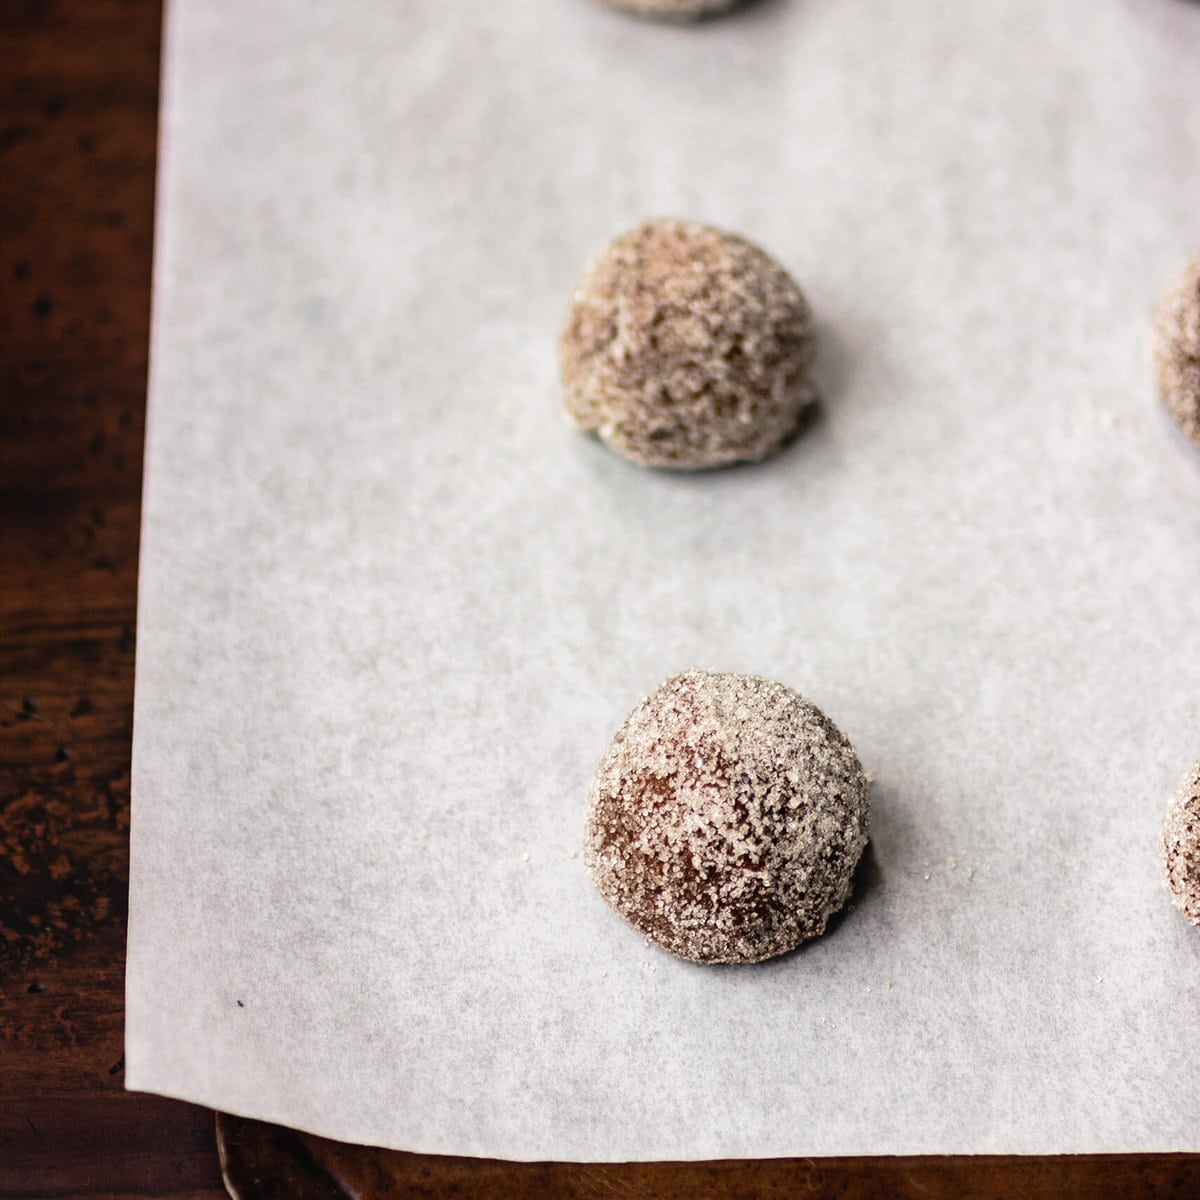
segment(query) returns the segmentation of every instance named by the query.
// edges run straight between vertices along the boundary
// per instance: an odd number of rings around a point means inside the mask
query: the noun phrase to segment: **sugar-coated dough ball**
[[[1156,317],[1154,362],[1159,391],[1163,401],[1177,422],[1192,441],[1200,443],[1200,254],[1191,260],[1162,300]]]
[[[815,397],[807,375],[816,350],[809,307],[790,276],[763,251],[739,237],[695,223],[653,219],[616,239],[588,268],[573,297],[559,347],[566,411],[583,430],[594,432],[611,447],[642,466],[694,469],[762,459],[777,450],[796,429],[804,409]]]
[[[1164,860],[1173,903],[1193,925],[1200,927],[1200,761],[1193,767],[1171,802],[1162,833]]]
[[[643,16],[674,20],[692,20],[729,11],[746,0],[604,0],[612,7]]]
[[[817,707],[779,683],[752,676],[694,670],[669,679],[635,709],[614,738],[595,775],[585,827],[585,863],[603,898],[638,931],[674,954],[700,963],[751,963],[779,955],[824,932],[828,920],[849,898],[854,870],[868,839],[869,786],[851,744]]]

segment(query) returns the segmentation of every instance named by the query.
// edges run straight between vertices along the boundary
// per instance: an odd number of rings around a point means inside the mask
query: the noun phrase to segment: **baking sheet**
[[[1172,0],[1016,0],[1000,6],[929,0],[767,0],[699,28],[657,27],[582,1],[173,1],[169,15],[137,674],[126,1083],[351,1141],[456,1155],[595,1160],[839,1154],[1200,1150],[1200,938],[1168,904],[1156,839],[1168,796],[1200,749],[1200,457],[1157,408],[1145,358],[1148,310],[1200,236],[1200,7]],[[872,846],[856,904],[828,937],[756,968],[698,968],[647,945],[603,906],[579,861],[583,808],[593,766],[628,709],[667,675],[697,665],[778,677],[825,708],[874,772]],[[560,417],[554,342],[581,265],[612,236],[651,214],[701,219],[765,245],[802,283],[820,320],[820,419],[783,456],[760,466],[690,477],[638,470],[573,431]]]

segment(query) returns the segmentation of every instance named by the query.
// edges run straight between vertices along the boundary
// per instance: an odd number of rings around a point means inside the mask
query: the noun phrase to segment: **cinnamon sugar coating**
[[[849,899],[854,871],[868,838],[869,788],[851,744],[817,707],[782,685],[759,677],[694,670],[669,679],[635,709],[614,738],[596,773],[586,819],[584,861],[601,895],[627,921],[654,942],[680,956],[701,963],[751,963],[779,955],[824,932],[828,919]]]
[[[1193,925],[1200,927],[1200,761],[1193,767],[1173,798],[1162,831],[1164,862],[1173,903]]]
[[[636,463],[655,467],[695,469],[763,459],[778,450],[797,427],[804,409],[816,398],[807,375],[816,350],[809,307],[798,287],[777,263],[745,239],[694,223],[654,219],[617,238],[588,268],[575,293],[559,345],[566,411],[578,425]]]
[[[1190,261],[1163,298],[1156,315],[1154,361],[1155,373],[1161,398],[1177,422],[1192,441],[1200,443],[1200,254]]]
[[[671,20],[692,20],[725,12],[738,6],[746,0],[604,0],[609,6],[642,16]]]

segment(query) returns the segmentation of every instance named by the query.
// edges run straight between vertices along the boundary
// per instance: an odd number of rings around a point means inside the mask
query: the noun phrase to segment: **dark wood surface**
[[[5,0],[0,5],[0,1066],[0,1196],[219,1198],[223,1193],[213,1113],[183,1104],[124,1092],[122,1080],[123,969],[138,532],[150,292],[160,16],[160,0]],[[219,1148],[232,1193],[241,1197],[660,1197],[806,1195],[837,1197],[1200,1197],[1200,1158],[843,1160],[617,1166],[510,1164],[412,1155],[350,1147],[231,1116],[219,1121]]]
[[[220,1117],[219,1130],[231,1194],[238,1200],[341,1200],[437,1200],[502,1197],[509,1200],[760,1200],[764,1198],[819,1197],[828,1200],[873,1200],[884,1197],[900,1200],[1089,1200],[1193,1200],[1200,1195],[1200,1170],[1193,1156],[1129,1156],[829,1159],[623,1164],[519,1164],[490,1160],[440,1158],[350,1146],[238,1118]]]
[[[211,1200],[222,1195],[210,1112],[122,1091],[122,1001],[138,528],[150,286],[160,10],[156,0],[3,1],[0,17],[0,1195],[172,1196]]]

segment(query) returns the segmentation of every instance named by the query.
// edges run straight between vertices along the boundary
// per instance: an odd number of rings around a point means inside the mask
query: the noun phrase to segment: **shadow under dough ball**
[[[783,269],[764,252],[742,238],[695,223],[653,219],[616,239],[590,264],[574,295],[559,346],[566,410],[576,424],[639,465],[694,470],[762,459],[779,449],[796,430],[805,407],[816,397],[807,377],[816,350],[810,311],[802,292]]]
[[[630,924],[661,947],[698,963],[752,963],[779,955],[824,932],[828,920],[849,898],[854,870],[868,839],[869,787],[851,744],[818,708],[783,685],[753,676],[694,670],[669,679],[635,709],[614,738],[596,773],[586,818],[584,861],[602,897]]]
[[[668,20],[687,21],[720,14],[740,6],[748,0],[603,0],[608,6],[640,16]]]
[[[1200,927],[1200,761],[1193,767],[1173,798],[1162,831],[1164,862],[1173,903],[1193,925]]]
[[[1154,363],[1158,388],[1163,402],[1191,441],[1200,444],[1200,254],[1190,261],[1163,298],[1156,315]]]

